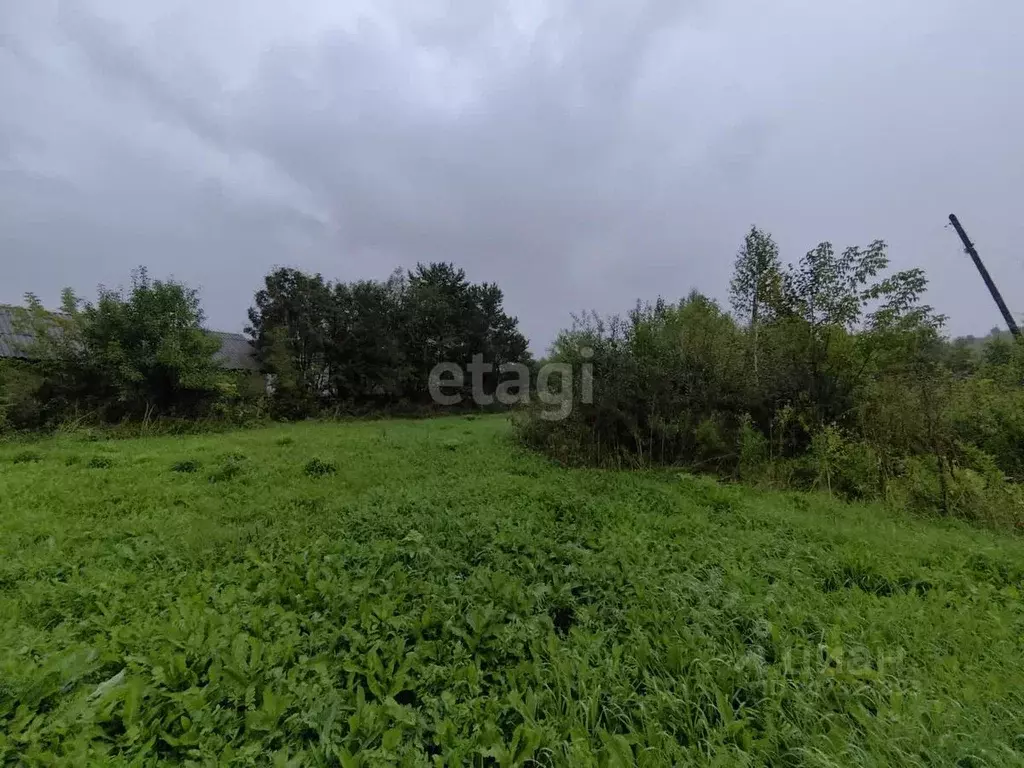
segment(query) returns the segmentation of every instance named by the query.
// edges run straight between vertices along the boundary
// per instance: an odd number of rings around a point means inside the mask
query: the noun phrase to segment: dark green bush
[[[314,477],[321,477],[336,473],[337,469],[336,465],[331,462],[324,461],[318,458],[314,458],[305,464],[304,471],[307,476]]]

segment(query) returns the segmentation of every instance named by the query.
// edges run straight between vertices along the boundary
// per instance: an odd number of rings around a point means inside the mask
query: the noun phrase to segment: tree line
[[[924,300],[928,280],[920,268],[891,273],[884,242],[839,251],[823,242],[795,262],[784,264],[770,234],[752,227],[737,257],[730,287],[731,313],[697,292],[680,301],[639,304],[625,317],[581,316],[556,339],[552,357],[580,370],[582,349],[593,368],[594,399],[589,403],[576,400],[563,421],[544,420],[535,406],[519,418],[519,433],[525,442],[567,463],[636,467],[669,465],[781,488],[815,488],[841,497],[885,499],[903,507],[1024,525],[1024,345],[997,335],[980,346],[972,341],[949,341],[943,334],[944,320]]]
[[[814,488],[845,498],[880,498],[908,508],[1024,524],[1024,346],[1001,334],[951,341],[943,334],[945,319],[924,301],[928,280],[921,269],[892,271],[883,241],[837,251],[828,241],[786,264],[770,234],[755,227],[745,237],[729,288],[731,312],[696,291],[681,301],[640,303],[624,317],[585,314],[559,334],[546,359],[533,362],[516,318],[504,312],[502,291],[495,283],[472,283],[454,264],[434,263],[394,272],[387,280],[334,281],[295,269],[275,269],[255,293],[246,328],[258,372],[226,371],[217,361],[218,342],[206,330],[197,291],[172,280],[153,280],[140,269],[125,290],[101,289],[92,302],[65,291],[60,312],[48,312],[33,295],[15,312],[28,341],[23,358],[0,363],[0,429],[47,429],[71,422],[234,424],[264,419],[436,409],[429,378],[439,362],[469,366],[477,355],[493,365],[482,381],[485,395],[499,390],[502,363],[559,365],[557,418],[551,418],[552,393],[517,408],[518,436],[527,444],[562,462],[604,466],[673,466],[780,488]]]
[[[278,269],[267,276],[250,310],[247,330],[265,369],[274,375],[274,406],[278,415],[299,416],[334,409],[351,412],[389,408],[397,404],[427,406],[432,403],[428,383],[433,367],[445,361],[468,367],[474,355],[480,355],[496,369],[504,363],[530,363],[527,340],[518,329],[518,320],[503,311],[503,293],[495,283],[470,284],[463,270],[446,263],[432,263],[405,272],[395,271],[387,281],[328,282],[320,275],[311,275],[292,269]],[[499,373],[486,375],[483,390],[492,395],[499,382]]]
[[[47,311],[35,296],[29,294],[23,307],[11,308],[22,339],[19,358],[0,361],[0,429],[48,429],[67,423],[176,421],[237,423],[269,417],[292,419],[331,414],[420,409],[432,406],[428,384],[430,370],[440,361],[467,365],[479,354],[497,369],[503,362],[530,363],[527,341],[503,307],[503,294],[495,283],[470,283],[463,271],[448,263],[433,263],[394,273],[385,281],[340,282],[286,267],[270,272],[255,295],[246,331],[251,341],[258,373],[225,370],[216,358],[221,342],[204,329],[204,316],[196,290],[173,280],[152,280],[144,268],[134,272],[127,290],[101,288],[95,301],[84,301],[66,288],[59,311]],[[501,378],[495,373],[484,377],[483,390],[493,393]]]

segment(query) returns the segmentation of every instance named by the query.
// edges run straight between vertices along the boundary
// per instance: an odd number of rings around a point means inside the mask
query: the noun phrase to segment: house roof
[[[29,343],[33,338],[29,335],[16,332],[14,325],[14,313],[12,308],[0,306],[0,358],[19,357],[27,357],[20,346]]]
[[[210,334],[221,341],[220,349],[215,353],[214,358],[222,368],[233,370],[244,370],[257,371],[261,368],[255,356],[255,349],[249,339],[244,334],[215,331],[209,331]]]
[[[220,348],[214,355],[214,360],[223,368],[229,370],[243,370],[258,371],[260,367],[255,357],[253,345],[243,334],[214,331],[207,332],[220,341]],[[15,316],[13,308],[0,306],[0,358],[18,357],[23,358],[28,357],[22,347],[32,341],[32,335],[17,332],[15,328]]]

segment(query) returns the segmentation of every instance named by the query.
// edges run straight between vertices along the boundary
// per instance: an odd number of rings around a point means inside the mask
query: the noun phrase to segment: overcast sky
[[[982,333],[1002,321],[946,219],[958,213],[1012,308],[1024,313],[1024,6],[1020,0],[591,0],[441,1],[235,0],[6,0],[0,8],[0,301],[15,302],[28,290],[52,304],[65,284],[91,297],[98,283],[122,284],[135,264],[199,287],[211,327],[239,331],[261,277],[276,264],[294,266],[338,279],[383,278],[396,267],[431,260],[454,260],[475,281],[497,281],[536,353],[580,310],[624,311],[639,298],[679,298],[694,288],[724,300],[732,259],[751,223],[773,232],[787,260],[828,239],[838,247],[886,239],[894,267],[925,266],[931,278],[930,302],[949,316],[952,333]]]

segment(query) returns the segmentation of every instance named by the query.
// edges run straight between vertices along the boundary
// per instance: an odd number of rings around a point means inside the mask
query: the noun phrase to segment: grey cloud
[[[227,141],[222,127],[202,99],[210,93],[193,93],[188,90],[216,80],[215,75],[196,66],[197,70],[187,82],[179,84],[168,82],[146,60],[144,54],[126,41],[115,24],[92,13],[86,4],[60,1],[56,16],[57,28],[80,55],[81,64],[89,68],[93,80],[106,89],[105,97],[115,99],[125,96],[143,100],[158,118],[182,123],[204,140],[222,147]]]
[[[368,3],[363,7],[311,2],[292,15],[273,2],[202,7],[165,0],[146,5],[42,1],[30,11],[0,10],[0,99],[24,107],[0,117],[0,243],[10,256],[0,300],[14,301],[25,289],[55,297],[59,280],[83,290],[122,279],[136,262],[201,286],[211,323],[237,329],[262,275],[274,264],[288,263],[339,278],[378,277],[419,260],[454,259],[476,280],[498,280],[538,353],[575,310],[627,310],[636,298],[679,297],[694,287],[723,298],[733,254],[751,222],[775,231],[787,257],[795,258],[823,238],[842,245],[887,238],[896,266],[923,265],[933,276],[932,299],[957,332],[983,332],[999,318],[944,222],[951,209],[961,214],[1011,303],[1024,310],[1019,255],[1024,110],[1011,96],[1024,87],[1024,59],[1011,32],[1024,21],[1024,10],[1006,0],[972,10],[955,1],[807,5],[793,0],[758,7],[745,2],[530,3]]]

